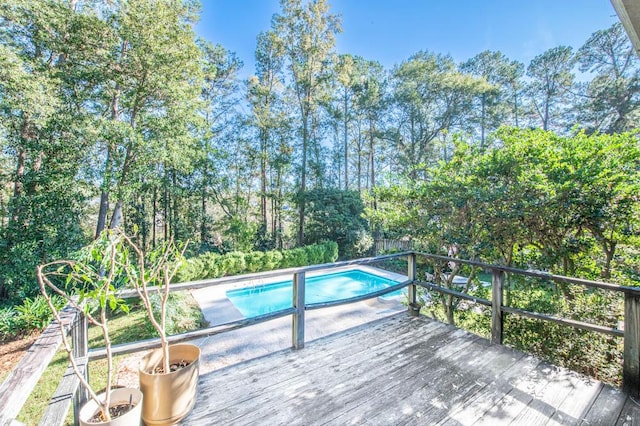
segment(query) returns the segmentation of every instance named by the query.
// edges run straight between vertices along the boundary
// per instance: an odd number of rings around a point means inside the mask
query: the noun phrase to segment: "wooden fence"
[[[384,239],[379,239],[374,241],[374,254],[378,255],[381,253],[386,252],[390,250],[399,251],[409,251],[413,250],[413,240]]]

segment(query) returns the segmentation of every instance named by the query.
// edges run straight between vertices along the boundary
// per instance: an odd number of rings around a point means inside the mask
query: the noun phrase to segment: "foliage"
[[[482,256],[485,260],[553,271],[566,275],[579,274],[587,278],[612,276],[613,259],[618,245],[633,244],[633,237],[639,230],[640,147],[634,134],[606,135],[587,135],[581,132],[569,137],[560,137],[550,132],[505,128],[496,133],[501,145],[482,151],[459,141],[452,160],[429,169],[429,179],[421,182],[411,181],[378,190],[378,209],[366,208],[367,216],[385,229],[403,230],[422,242],[429,251],[471,258]]]
[[[20,305],[14,307],[17,313],[16,323],[17,329],[24,333],[33,330],[45,328],[51,321],[53,317],[45,299],[41,296],[36,296],[34,299],[28,298]],[[57,309],[61,309],[66,305],[66,300],[59,296],[52,297],[52,302]]]
[[[66,371],[68,364],[66,353],[62,349],[56,355],[44,372],[34,390],[29,397],[20,413],[19,420],[26,425],[38,425],[39,420],[54,395],[60,379]],[[120,344],[149,339],[157,336],[149,320],[146,312],[137,299],[128,299],[127,304],[130,308],[130,312],[126,313],[121,311],[108,313],[109,328],[112,344]],[[195,330],[204,321],[200,309],[193,309],[198,304],[188,292],[180,292],[171,297],[169,301],[168,312],[175,312],[176,324],[175,332]],[[89,376],[92,386],[97,389],[103,389],[106,384],[107,363],[103,360],[95,360],[89,363]],[[96,327],[88,327],[89,348],[96,349],[104,346],[101,330]],[[114,369],[119,371],[119,364],[125,360],[128,355],[114,357]],[[73,420],[70,412],[67,424],[71,424]],[[189,329],[180,329],[183,325]]]
[[[168,321],[169,310],[170,284],[183,261],[185,248],[179,249],[172,240],[167,242],[153,251],[146,253],[128,236],[119,230],[116,234],[123,241],[120,249],[124,255],[116,260],[116,265],[120,268],[126,280],[136,292],[147,313],[150,322],[160,339],[162,355],[161,366],[150,366],[154,369],[160,367],[164,374],[170,374],[169,342],[167,338],[169,333],[168,325],[174,321]]]
[[[621,384],[622,346],[622,339],[597,333],[573,329],[570,327],[508,315],[505,321],[505,343],[540,356],[554,363],[616,385]],[[561,297],[563,293],[546,285],[533,286],[516,284],[510,293],[512,306],[535,311],[548,313],[561,317],[592,323],[615,329],[623,318],[623,298],[601,290],[588,290],[577,286],[571,288],[572,299],[568,300]]]
[[[533,111],[540,121],[543,130],[562,129],[562,118],[566,116],[567,98],[573,85],[575,76],[572,72],[575,61],[572,48],[567,46],[559,46],[550,49],[535,57],[527,68],[527,76],[532,79],[527,89],[529,93]]]
[[[293,267],[334,262],[338,257],[338,245],[334,242],[326,242],[302,247],[280,251],[276,250],[264,252],[233,252],[223,255],[208,253],[187,259],[176,273],[175,282],[181,282],[215,278],[252,272],[258,272]]]
[[[288,70],[291,83],[290,87],[295,95],[292,101],[298,105],[301,142],[300,179],[299,194],[304,194],[307,190],[307,171],[311,163],[308,159],[310,152],[319,152],[318,140],[313,136],[315,130],[315,119],[318,106],[328,87],[330,72],[328,65],[335,45],[335,35],[340,32],[340,17],[329,13],[329,5],[326,0],[313,0],[305,3],[300,0],[281,0],[282,13],[273,15],[272,26],[275,42],[280,48]],[[305,212],[305,198],[300,198],[298,210],[298,223],[297,244],[302,245],[304,240]],[[316,180],[322,181],[320,162],[316,161]]]
[[[90,191],[85,180],[79,177],[84,152],[89,143],[83,128],[85,120],[72,106],[77,99],[69,95],[67,75],[61,62],[52,60],[63,46],[62,36],[71,26],[84,24],[81,19],[74,19],[69,8],[63,4],[38,1],[9,0],[0,4],[0,13],[3,17],[0,27],[0,146],[2,201],[0,235],[0,299],[19,300],[36,295],[37,289],[34,272],[37,264],[55,258],[66,256],[86,242],[77,219],[85,214]],[[81,39],[68,40],[67,48],[73,49]]]
[[[16,311],[13,307],[9,306],[7,307],[0,308],[0,341],[3,341],[17,334],[19,329],[16,325],[17,319],[17,315]]]
[[[638,58],[630,41],[621,23],[617,23],[605,30],[601,30],[594,32],[577,53],[581,71],[597,72],[597,74],[586,86],[586,100],[580,107],[579,117],[585,123],[584,128],[610,133],[629,131],[634,129],[640,112],[640,70],[638,66]]]
[[[457,257],[592,279],[602,279],[625,285],[637,285],[636,235],[640,229],[640,146],[635,134],[588,134],[581,132],[565,137],[545,131],[504,128],[496,133],[495,146],[483,150],[459,141],[451,161],[429,168],[427,180],[419,182],[413,180],[378,190],[378,210],[367,208],[367,216],[385,229],[402,230],[427,251]],[[620,353],[620,340],[575,331],[570,328],[507,316],[505,340],[515,346],[535,353],[542,357],[614,383],[618,383]],[[614,327],[622,320],[622,301],[614,297],[560,283],[555,286],[510,276],[504,298],[509,306]],[[452,297],[431,293],[425,299],[427,312],[439,319],[458,324],[482,335],[488,334],[488,312]],[[477,271],[445,263],[434,262],[422,266],[422,277],[446,287],[479,295],[483,288],[474,284]],[[450,278],[457,274],[472,278],[470,286],[453,286]]]
[[[521,108],[518,103],[518,93],[520,89],[518,82],[524,72],[524,65],[516,61],[510,61],[502,52],[484,51],[460,65],[461,71],[484,78],[489,84],[481,86],[476,94],[475,106],[472,110],[469,119],[471,123],[479,127],[481,151],[486,145],[486,138],[490,132],[496,130],[512,115],[514,124],[518,126],[518,109]]]
[[[437,158],[439,138],[447,135],[449,131],[456,127],[471,109],[474,96],[478,93],[490,89],[486,81],[457,71],[452,57],[428,52],[420,51],[393,69],[393,99],[399,116],[397,134],[392,143],[403,173],[409,174],[413,178],[417,178],[419,170]]]
[[[364,207],[358,191],[345,191],[333,189],[315,189],[300,195],[306,200],[307,226],[305,234],[305,244],[314,244],[327,239],[337,243],[339,251],[345,259],[353,258],[357,253],[356,245],[359,241],[368,231],[367,223],[363,217]]]
[[[165,327],[167,335],[173,335],[196,329],[202,328],[207,325],[200,309],[196,302],[187,296],[186,292],[170,293],[168,300],[166,310]],[[162,301],[158,294],[152,294],[150,298],[152,303],[152,308],[155,316],[160,318]],[[145,320],[148,330],[147,335],[155,337],[156,333],[150,321]]]
[[[133,272],[127,269],[128,263],[122,234],[113,232],[104,232],[96,241],[82,250],[80,260],[76,261],[61,260],[39,265],[36,272],[41,292],[59,326],[62,341],[73,370],[80,382],[100,409],[105,420],[110,422],[111,418],[109,413],[113,363],[107,316],[108,311],[128,311],[128,304],[116,295],[116,289],[123,284],[122,279],[130,279]],[[92,388],[84,374],[80,370],[71,348],[59,310],[54,303],[52,295],[57,295],[63,298],[65,302],[83,314],[89,323],[100,329],[106,352],[107,366],[105,399],[98,398],[96,390]]]
[[[622,339],[593,332],[582,331],[566,326],[506,313],[503,329],[505,344],[533,354],[552,363],[578,371],[614,385],[620,385],[622,376]],[[579,286],[571,287],[571,300],[566,299],[562,291],[546,282],[515,275],[507,275],[507,286],[505,292],[505,304],[516,308],[590,323],[612,328],[616,328],[623,319],[623,298],[601,290],[588,290]],[[461,300],[456,306],[454,317],[457,326],[489,339],[491,332],[491,308]],[[446,320],[446,309],[441,302],[447,297],[435,292],[420,293],[425,306],[425,312],[437,319]],[[490,287],[481,285],[475,282],[465,291],[473,296],[490,300]]]
[[[26,335],[35,330],[42,330],[51,322],[53,316],[45,298],[40,295],[33,298],[26,298],[22,304],[0,308],[0,341],[16,338]],[[62,309],[66,303],[66,299],[57,295],[52,297],[52,302],[57,309]]]
[[[343,257],[365,255],[370,237],[357,212],[346,220],[350,228],[335,236],[319,234],[325,220],[310,219],[306,193],[356,189],[360,195],[403,178],[432,178],[427,168],[442,160],[450,163],[456,140],[468,141],[469,149],[499,147],[503,143],[488,133],[502,125],[554,128],[565,136],[574,128],[611,133],[635,129],[639,110],[638,62],[620,24],[596,32],[578,49],[554,47],[527,64],[528,81],[524,81],[524,66],[498,52],[483,52],[460,64],[437,52],[416,52],[389,70],[372,60],[347,53],[335,55],[335,40],[342,24],[326,0],[282,0],[269,30],[257,37],[255,75],[240,81],[241,58],[221,45],[197,39],[193,29],[199,9],[196,1],[54,2],[47,0],[6,0],[0,7],[0,300],[17,302],[36,295],[35,265],[70,256],[103,229],[121,224],[129,233],[137,228],[136,244],[148,251],[171,239],[218,247],[220,252],[263,250],[330,239],[338,242]],[[483,185],[482,180],[466,176],[460,185]],[[567,250],[591,244],[580,236]],[[611,251],[613,240],[600,236],[599,244]],[[576,63],[583,73],[584,83],[575,83]],[[372,196],[369,207],[380,208]],[[510,250],[508,241],[497,250]],[[504,202],[502,214],[510,214]]]

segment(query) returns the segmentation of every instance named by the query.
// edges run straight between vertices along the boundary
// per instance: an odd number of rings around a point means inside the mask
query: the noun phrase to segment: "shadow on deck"
[[[548,364],[518,351],[490,343],[485,339],[424,317],[410,317],[402,313],[307,343],[305,348],[299,351],[285,350],[203,374],[200,379],[200,392],[194,411],[182,423],[186,425],[233,424],[243,425],[264,424],[336,424],[371,424],[382,425],[421,424],[425,425],[536,424],[630,425],[640,423],[640,405],[617,389],[577,373]]]

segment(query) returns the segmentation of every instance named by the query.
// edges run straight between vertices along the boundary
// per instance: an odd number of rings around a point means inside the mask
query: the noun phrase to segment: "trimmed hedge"
[[[265,252],[255,251],[246,253],[240,252],[232,252],[222,255],[215,253],[207,253],[188,259],[177,272],[174,278],[174,282],[182,282],[216,278],[233,275],[256,272],[334,262],[338,257],[338,245],[334,242],[327,242],[288,250],[274,250]]]

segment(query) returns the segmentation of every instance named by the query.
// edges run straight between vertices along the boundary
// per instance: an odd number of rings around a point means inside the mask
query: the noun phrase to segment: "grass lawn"
[[[56,355],[43,375],[21,411],[18,421],[22,422],[26,425],[37,425],[57,387],[68,365],[66,352],[63,347]],[[133,299],[129,305],[131,309],[129,314],[119,313],[112,316],[109,321],[109,327],[112,344],[117,344],[155,337],[157,336],[147,318],[146,310]],[[204,325],[204,319],[198,306],[190,293],[186,292],[172,294],[168,313],[173,319],[167,327],[171,334],[196,329]],[[92,387],[99,391],[104,389],[106,384],[106,360],[99,360],[89,363],[89,376]],[[105,346],[99,328],[89,327],[89,348],[96,348]],[[127,355],[114,358],[114,377],[118,363]],[[72,422],[72,412],[67,417],[67,424]]]

